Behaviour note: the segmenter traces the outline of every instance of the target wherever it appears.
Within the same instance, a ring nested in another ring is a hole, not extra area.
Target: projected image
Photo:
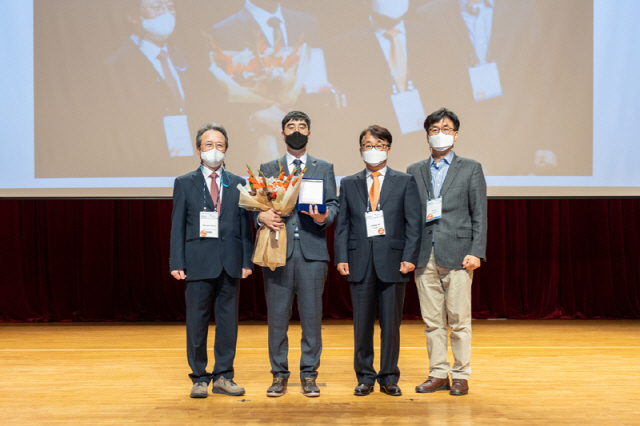
[[[34,4],[35,120],[35,178],[178,176],[197,166],[193,138],[198,127],[211,120],[225,125],[230,136],[230,150],[237,150],[226,165],[232,170],[244,170],[245,163],[256,165],[285,154],[280,121],[289,110],[305,110],[312,118],[310,152],[335,164],[336,175],[352,174],[359,166],[355,139],[361,129],[375,123],[387,127],[395,137],[389,165],[399,170],[430,154],[422,124],[427,114],[444,106],[456,112],[463,122],[455,153],[481,161],[487,176],[549,175],[584,176],[592,175],[593,47],[593,5],[577,0],[550,3],[542,0],[381,0],[345,1],[241,0],[231,1],[191,0],[125,0],[102,2],[36,0]]]

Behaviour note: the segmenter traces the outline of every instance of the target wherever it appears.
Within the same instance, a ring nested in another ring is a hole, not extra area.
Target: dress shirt
[[[367,168],[365,169],[366,173],[367,193],[367,198],[368,200],[370,190],[373,183],[373,177],[370,175],[374,172]],[[382,191],[383,182],[388,168],[387,166],[386,166],[381,169],[377,171],[381,174],[378,177],[378,178],[380,185],[380,191]],[[381,202],[379,198],[378,203]]]
[[[476,16],[467,12],[466,7],[469,0],[460,0],[461,12],[463,18],[469,31],[470,40],[473,46],[480,65],[487,63],[487,55],[491,34],[492,24],[493,8],[494,0],[482,0],[477,4],[471,6],[473,10],[478,12]]]
[[[132,36],[132,40],[136,43],[141,51],[148,59],[151,62],[155,69],[164,81],[165,78],[161,63],[157,57],[161,50],[167,51],[167,57],[170,69],[173,76],[177,83],[181,98],[184,100],[184,93],[179,76],[169,54],[168,53],[166,45],[161,48],[153,43],[152,43],[143,39],[139,40],[136,36]]]
[[[220,202],[222,202],[223,189],[223,185],[221,185],[221,174],[224,168],[220,167],[216,170],[212,170],[207,167],[202,165],[201,169],[207,186],[210,190],[211,186],[212,176],[213,172],[215,171],[217,175],[216,180],[216,184],[219,188],[219,192]]]
[[[246,0],[245,7],[247,10],[253,17],[261,29],[265,37],[272,47],[274,46],[274,31],[272,27],[268,25],[268,20],[273,17],[280,19],[280,28],[282,32],[282,36],[284,43],[284,47],[288,46],[286,28],[280,5],[278,5],[277,11],[273,14],[270,13],[263,9],[256,6],[249,1],[251,0]]]
[[[430,194],[432,198],[437,198],[440,196],[440,192],[450,165],[454,155],[452,150],[448,155],[441,159],[440,162],[435,162],[432,156],[430,160],[431,181],[432,185],[429,191],[434,193]]]
[[[391,41],[384,35],[387,29],[379,28],[375,28],[375,34],[383,53],[386,60],[389,65],[389,69],[392,70],[390,55],[391,45]],[[400,39],[405,55],[408,61],[407,50],[407,39],[405,26],[404,19],[394,27],[399,31],[397,37]]]

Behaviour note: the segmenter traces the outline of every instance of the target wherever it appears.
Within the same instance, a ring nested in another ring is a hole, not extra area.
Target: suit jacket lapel
[[[285,171],[285,176],[287,176],[290,174],[286,155],[284,155],[284,156],[280,158],[280,164],[283,168],[284,173]],[[279,173],[279,170],[278,171]],[[277,175],[276,176],[277,178]]]
[[[421,166],[420,171],[421,169],[421,174],[427,189],[427,193],[429,194],[429,198],[433,198],[432,190],[431,177],[430,169],[431,161],[431,157],[428,158]]]
[[[203,174],[201,170],[198,169],[192,173],[192,181],[197,190],[198,194],[203,194],[204,204],[208,211],[214,211],[213,204],[210,191],[207,185]]]
[[[307,161],[305,165],[305,166],[307,170],[304,175],[305,178],[313,178],[316,176],[317,172],[317,159],[309,155],[307,155]]]
[[[357,191],[360,195],[365,205],[367,205],[369,200],[367,187],[366,176],[366,171],[364,170],[356,175],[356,185]]]
[[[447,172],[440,194],[441,198],[445,194],[457,174],[459,170],[461,160],[454,154],[452,162]]]
[[[392,191],[395,184],[397,180],[397,175],[395,171],[389,168],[388,167],[387,173],[384,177],[380,195],[379,202],[382,210],[384,206],[384,203]]]

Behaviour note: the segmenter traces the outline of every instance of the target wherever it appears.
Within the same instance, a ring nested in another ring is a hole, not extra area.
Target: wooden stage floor
[[[236,382],[248,390],[243,397],[232,397],[212,394],[206,399],[192,399],[188,396],[191,385],[185,350],[185,324],[147,323],[0,324],[0,425],[151,424],[155,425],[244,424],[301,425],[313,424],[508,425],[640,425],[640,322],[623,320],[490,321],[477,319],[473,324],[472,376],[469,396],[454,397],[445,392],[416,395],[414,387],[424,381],[429,373],[422,322],[406,321],[402,324],[400,364],[402,397],[390,397],[377,391],[366,397],[352,396],[356,383],[353,371],[353,330],[350,321],[326,321],[323,325],[324,348],[318,381],[323,384],[320,398],[307,398],[299,393],[298,374],[300,328],[297,322],[290,326],[290,363],[292,370],[290,392],[281,398],[267,398],[265,392],[271,381],[267,347],[267,328],[265,323],[241,323],[236,363]],[[214,329],[212,325],[209,338],[212,344]]]

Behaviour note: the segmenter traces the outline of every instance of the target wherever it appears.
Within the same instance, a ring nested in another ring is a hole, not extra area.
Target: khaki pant
[[[425,330],[429,360],[429,375],[438,378],[446,378],[450,371],[452,379],[468,379],[471,373],[470,361],[471,349],[471,290],[473,271],[468,271],[464,269],[452,269],[439,267],[436,263],[433,251],[426,267],[416,269],[416,283],[419,296],[422,317],[426,325]],[[454,361],[453,368],[447,360],[447,323],[451,329],[450,339]]]

